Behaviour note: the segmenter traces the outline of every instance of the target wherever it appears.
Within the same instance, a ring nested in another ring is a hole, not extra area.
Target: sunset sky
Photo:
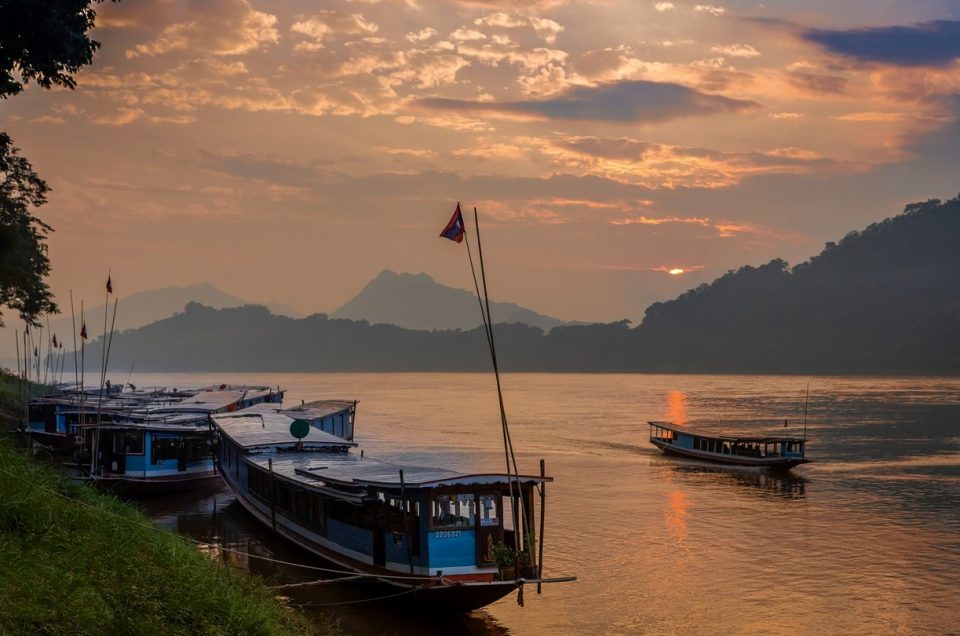
[[[69,289],[99,304],[108,267],[120,297],[139,290],[206,281],[245,299],[286,303],[305,313],[334,310],[383,269],[427,273],[444,284],[471,286],[464,248],[438,238],[457,201],[480,208],[492,296],[568,320],[641,320],[645,308],[734,268],[782,256],[793,264],[821,251],[824,242],[899,212],[910,201],[957,196],[960,186],[960,1],[698,2],[481,0],[126,0],[97,6],[99,53],[72,91],[29,89],[0,103],[0,123],[54,190],[39,216],[51,225],[52,286],[62,305]]]

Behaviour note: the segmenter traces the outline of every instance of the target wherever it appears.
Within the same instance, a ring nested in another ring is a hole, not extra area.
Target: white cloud
[[[655,10],[659,12],[663,12],[670,11],[675,9],[675,5],[671,2],[656,2],[654,5]]]
[[[712,51],[733,57],[743,57],[748,58],[757,57],[762,54],[749,44],[739,43],[735,44],[727,45],[718,45],[712,47]]]
[[[726,8],[722,6],[709,4],[705,5],[701,5],[697,4],[694,9],[697,12],[706,13],[710,14],[714,16],[721,16],[725,14]]]

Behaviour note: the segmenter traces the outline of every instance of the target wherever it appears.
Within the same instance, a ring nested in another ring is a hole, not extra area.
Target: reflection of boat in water
[[[774,496],[787,499],[800,499],[805,498],[807,478],[785,471],[771,471],[760,469],[751,469],[733,465],[709,465],[699,462],[672,462],[671,467],[671,475],[680,476],[685,481],[694,481],[698,483],[709,480],[713,483],[729,484],[738,487],[748,488],[757,494],[765,496]]]
[[[393,594],[407,595],[415,602],[454,611],[467,611],[488,605],[528,583],[538,582],[534,535],[534,493],[545,484],[553,479],[543,476],[476,474],[428,467],[392,465],[348,451],[357,444],[318,424],[320,413],[345,414],[352,423],[355,402],[329,401],[309,404],[315,416],[306,428],[300,415],[264,406],[211,417],[218,431],[217,458],[221,474],[244,508],[265,526],[303,548],[362,577],[390,586]],[[513,505],[522,505],[521,527],[515,530],[506,518]],[[520,564],[520,571],[507,571],[502,554],[507,553],[507,562]]]
[[[805,458],[805,439],[793,437],[782,437],[776,436],[760,437],[711,436],[691,431],[668,422],[650,422],[650,442],[665,452],[669,454],[723,464],[762,467],[787,470],[797,465],[812,461]]]

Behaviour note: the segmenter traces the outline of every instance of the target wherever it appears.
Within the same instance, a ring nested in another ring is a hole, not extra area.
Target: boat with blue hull
[[[668,422],[650,421],[650,442],[667,454],[728,465],[762,467],[773,469],[788,470],[798,465],[811,462],[805,456],[806,438],[775,436],[713,436],[693,431],[687,428]]]
[[[193,489],[217,477],[214,460],[212,442],[214,435],[209,419],[211,415],[267,404],[275,407],[282,402],[284,391],[267,387],[232,387],[222,386],[202,389],[163,391],[151,399],[141,399],[130,396],[98,404],[85,404],[81,409],[63,412],[68,430],[79,438],[81,448],[74,465],[81,477],[105,488],[127,495],[162,494]]]
[[[536,542],[524,538],[534,536],[534,498],[539,490],[541,508],[550,477],[465,472],[422,466],[398,465],[373,459],[355,451],[356,442],[336,434],[336,430],[323,422],[353,421],[357,403],[336,400],[310,403],[302,412],[261,407],[211,417],[217,431],[216,456],[221,475],[242,506],[258,521],[295,544],[338,566],[340,572],[372,580],[390,589],[386,594],[451,611],[469,611],[489,604],[532,582],[548,582],[572,579],[538,579],[539,566],[533,553]],[[505,568],[503,554],[513,555],[520,570]],[[520,531],[515,530],[510,513],[517,506]],[[303,421],[302,436],[298,441],[291,433]]]

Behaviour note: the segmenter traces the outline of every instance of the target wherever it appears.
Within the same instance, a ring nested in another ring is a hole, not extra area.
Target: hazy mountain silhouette
[[[426,274],[407,274],[384,270],[355,297],[331,314],[332,318],[342,319],[365,320],[374,324],[390,324],[417,330],[470,329],[482,325],[477,299],[472,292],[442,285]],[[522,323],[548,331],[554,327],[567,323],[561,320],[543,315],[513,303],[490,301],[491,314],[496,323]]]
[[[209,283],[202,283],[186,286],[174,286],[137,292],[120,298],[118,306],[116,329],[133,329],[167,318],[180,311],[190,302],[198,302],[206,306],[217,308],[237,307],[247,305],[251,302],[222,291]],[[73,340],[71,334],[73,329],[69,302],[59,301],[62,313],[50,321],[50,331],[72,349]],[[94,306],[87,305],[84,310],[89,338],[94,339],[102,335],[104,328],[104,304]],[[11,328],[11,335],[0,344],[0,358],[10,358],[15,369],[15,346]],[[274,313],[291,316],[300,316],[298,312],[284,305],[268,305]],[[80,331],[80,300],[75,298],[76,330]],[[111,296],[111,315],[113,298]]]
[[[779,258],[759,267],[745,266],[667,302],[651,305],[641,326],[630,328],[628,323],[559,326],[548,332],[521,324],[496,325],[498,356],[503,369],[523,371],[614,371],[938,374],[960,374],[960,202],[960,198],[943,203],[936,200],[907,206],[904,213],[828,244],[820,255],[792,268]],[[423,331],[317,315],[296,319],[273,315],[264,307],[251,306],[218,310],[191,303],[182,314],[115,336],[112,348],[113,367],[161,370],[357,371],[362,370],[477,371],[490,369],[483,329]],[[99,360],[96,345],[87,360]]]

